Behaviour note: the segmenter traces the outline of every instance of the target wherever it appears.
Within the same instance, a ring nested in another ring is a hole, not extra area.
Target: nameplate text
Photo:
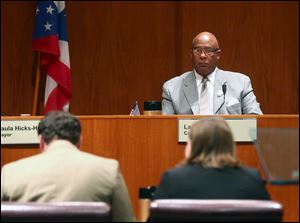
[[[231,129],[233,136],[235,142],[253,142],[253,140],[256,140],[257,136],[257,122],[255,118],[246,118],[244,119],[225,119]],[[178,119],[178,142],[187,142],[188,138],[189,131],[193,123],[197,122],[200,119]]]
[[[1,145],[6,144],[37,144],[39,143],[37,131],[40,120],[1,120]]]

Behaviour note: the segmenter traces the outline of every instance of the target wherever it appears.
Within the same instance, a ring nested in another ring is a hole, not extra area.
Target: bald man
[[[162,110],[163,114],[186,114],[203,115],[226,114],[262,114],[259,104],[253,91],[250,78],[244,74],[222,70],[217,67],[217,63],[220,58],[221,51],[217,39],[212,33],[206,32],[201,32],[192,40],[191,59],[194,69],[179,76],[173,78],[164,83],[163,90]]]

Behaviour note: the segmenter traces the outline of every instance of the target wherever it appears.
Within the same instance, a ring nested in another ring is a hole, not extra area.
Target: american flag
[[[52,110],[60,110],[69,111],[69,103],[72,95],[69,50],[66,26],[65,1],[39,1],[36,10],[35,27],[32,44],[33,49],[40,52],[40,62],[41,70],[47,72],[45,94],[45,114]]]
[[[140,115],[140,111],[138,106],[138,102],[136,100],[135,104],[132,109],[130,113],[130,116],[136,116]]]

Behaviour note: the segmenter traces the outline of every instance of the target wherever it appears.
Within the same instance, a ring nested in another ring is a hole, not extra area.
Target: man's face
[[[217,65],[217,61],[219,60],[221,51],[218,47],[216,40],[208,36],[204,35],[205,36],[199,36],[194,39],[191,51],[191,59],[196,72],[205,77],[211,73],[215,68]]]

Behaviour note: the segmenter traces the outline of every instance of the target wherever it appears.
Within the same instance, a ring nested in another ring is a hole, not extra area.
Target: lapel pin
[[[223,94],[222,90],[218,90],[217,93],[218,98],[219,97],[223,95]]]

